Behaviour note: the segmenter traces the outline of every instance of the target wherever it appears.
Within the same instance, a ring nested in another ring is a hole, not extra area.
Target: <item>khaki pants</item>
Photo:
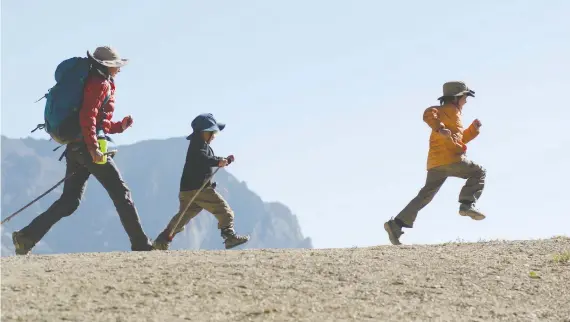
[[[459,162],[447,165],[436,167],[428,170],[425,184],[416,197],[410,201],[408,205],[395,217],[405,224],[405,227],[412,228],[419,211],[429,204],[437,193],[448,177],[459,177],[467,180],[460,192],[459,197],[459,202],[470,202],[475,203],[480,197],[484,188],[486,173],[485,169],[471,161],[465,159]]]
[[[171,231],[178,220],[181,217],[180,221],[176,230],[172,235],[174,235],[184,230],[185,225],[193,218],[199,214],[204,209],[213,214],[218,220],[218,229],[229,228],[233,229],[234,221],[234,213],[223,197],[211,187],[205,187],[194,200],[185,213],[183,213],[186,208],[193,197],[197,190],[187,191],[181,191],[179,194],[179,199],[180,203],[179,212],[172,218],[167,227],[168,231]]]

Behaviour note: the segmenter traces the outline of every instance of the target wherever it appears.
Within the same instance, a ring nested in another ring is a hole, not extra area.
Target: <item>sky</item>
[[[569,94],[570,76],[570,2],[565,0],[533,1],[520,0],[438,1],[315,0],[260,1],[79,1],[2,0],[1,5],[1,133],[9,137],[49,138],[45,132],[29,133],[43,118],[43,103],[33,103],[54,84],[53,73],[58,63],[68,57],[81,56],[101,45],[110,45],[131,61],[116,78],[116,119],[131,113],[134,119],[133,127],[113,138],[119,144],[186,136],[190,131],[190,121],[197,115],[208,111],[228,126],[212,145],[218,155],[235,154],[236,162],[227,169],[266,201],[283,201],[298,217],[304,235],[311,237],[316,248],[381,246],[389,243],[382,224],[398,213],[424,185],[430,128],[421,120],[424,109],[437,103],[444,81],[462,80],[477,93],[464,108],[463,123],[468,126],[476,117],[482,122],[481,135],[469,144],[468,157],[487,169],[487,185],[477,205],[488,217],[479,223],[458,215],[457,197],[464,180],[450,177],[433,201],[420,212],[414,228],[406,230],[401,239],[404,244],[429,244],[458,240],[547,238],[562,234],[570,235],[570,212],[567,201],[570,178]]]

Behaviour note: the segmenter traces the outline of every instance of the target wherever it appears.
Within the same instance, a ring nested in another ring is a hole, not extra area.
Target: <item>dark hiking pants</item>
[[[462,161],[429,169],[427,173],[426,183],[415,198],[411,200],[408,204],[396,217],[405,227],[412,228],[419,211],[429,204],[437,193],[448,177],[456,177],[468,180],[460,191],[459,198],[459,202],[472,203],[474,204],[480,197],[484,188],[486,173],[484,168],[474,162],[464,159]]]
[[[66,151],[66,176],[74,172],[76,173],[65,181],[61,197],[56,201],[43,213],[38,216],[26,227],[19,231],[34,245],[43,238],[52,226],[64,217],[70,216],[78,208],[87,184],[88,177],[93,174],[106,190],[111,198],[119,215],[122,224],[129,237],[132,250],[147,250],[151,244],[140,223],[138,214],[131,197],[131,192],[123,180],[118,169],[111,157],[107,157],[107,163],[102,165],[93,163],[91,157],[84,144],[69,144]]]

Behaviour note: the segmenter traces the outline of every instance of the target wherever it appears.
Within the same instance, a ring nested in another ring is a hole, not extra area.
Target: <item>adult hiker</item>
[[[172,218],[167,226],[158,236],[153,243],[153,248],[161,250],[167,250],[174,236],[184,230],[185,225],[204,209],[217,217],[218,225],[227,250],[245,243],[249,240],[249,236],[239,236],[234,230],[234,213],[226,201],[215,189],[216,184],[211,181],[213,175],[212,167],[224,168],[235,160],[233,154],[225,158],[215,155],[210,145],[218,133],[227,126],[223,123],[218,123],[211,113],[205,113],[197,116],[191,123],[193,133],[186,138],[190,141],[187,151],[186,158],[180,182],[179,205],[179,212]]]
[[[462,110],[469,96],[474,97],[475,92],[467,87],[465,83],[460,81],[451,81],[443,84],[443,96],[439,97],[440,105],[427,108],[424,112],[423,119],[431,129],[429,153],[427,161],[427,178],[424,186],[419,192],[398,215],[385,223],[384,227],[392,244],[399,246],[403,228],[412,228],[420,210],[430,203],[448,177],[455,177],[468,179],[459,194],[459,215],[482,221],[485,217],[482,212],[475,208],[475,204],[480,197],[484,188],[486,172],[484,168],[466,158],[467,145],[466,144],[478,136],[482,123],[476,118],[469,127],[464,130],[461,120]]]
[[[122,59],[115,49],[105,46],[96,48],[92,55],[88,50],[86,58],[72,59],[74,66],[66,71],[65,77],[58,77],[59,69],[65,67],[63,61],[56,72],[57,86],[75,86],[83,93],[81,107],[75,118],[70,116],[70,124],[65,125],[69,128],[77,127],[76,139],[67,142],[65,151],[66,163],[66,176],[72,175],[64,182],[62,196],[44,212],[38,216],[26,227],[13,233],[13,238],[16,254],[25,255],[36,245],[55,223],[75,212],[81,201],[89,176],[93,175],[107,191],[114,204],[124,228],[131,242],[131,251],[152,251],[152,244],[142,228],[131,194],[111,156],[104,154],[109,134],[121,133],[133,124],[132,116],[126,116],[119,122],[112,121],[115,105],[115,85],[114,80],[120,69],[128,63],[128,59]],[[70,85],[70,81],[83,66],[86,77],[85,84]],[[63,104],[74,94],[68,89],[62,96],[51,98],[52,104]],[[52,118],[46,117],[46,123],[55,123]],[[70,131],[61,129],[61,133]]]

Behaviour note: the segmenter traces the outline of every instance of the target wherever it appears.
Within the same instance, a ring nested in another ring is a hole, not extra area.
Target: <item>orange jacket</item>
[[[433,106],[426,109],[423,115],[423,120],[429,125],[432,130],[430,137],[430,143],[427,164],[427,169],[454,163],[461,161],[462,155],[464,155],[467,149],[466,144],[478,136],[479,131],[472,123],[468,128],[464,130],[461,120],[461,110],[452,104],[445,104],[442,106]],[[452,134],[449,138],[437,132],[440,128],[445,128],[451,131]]]

